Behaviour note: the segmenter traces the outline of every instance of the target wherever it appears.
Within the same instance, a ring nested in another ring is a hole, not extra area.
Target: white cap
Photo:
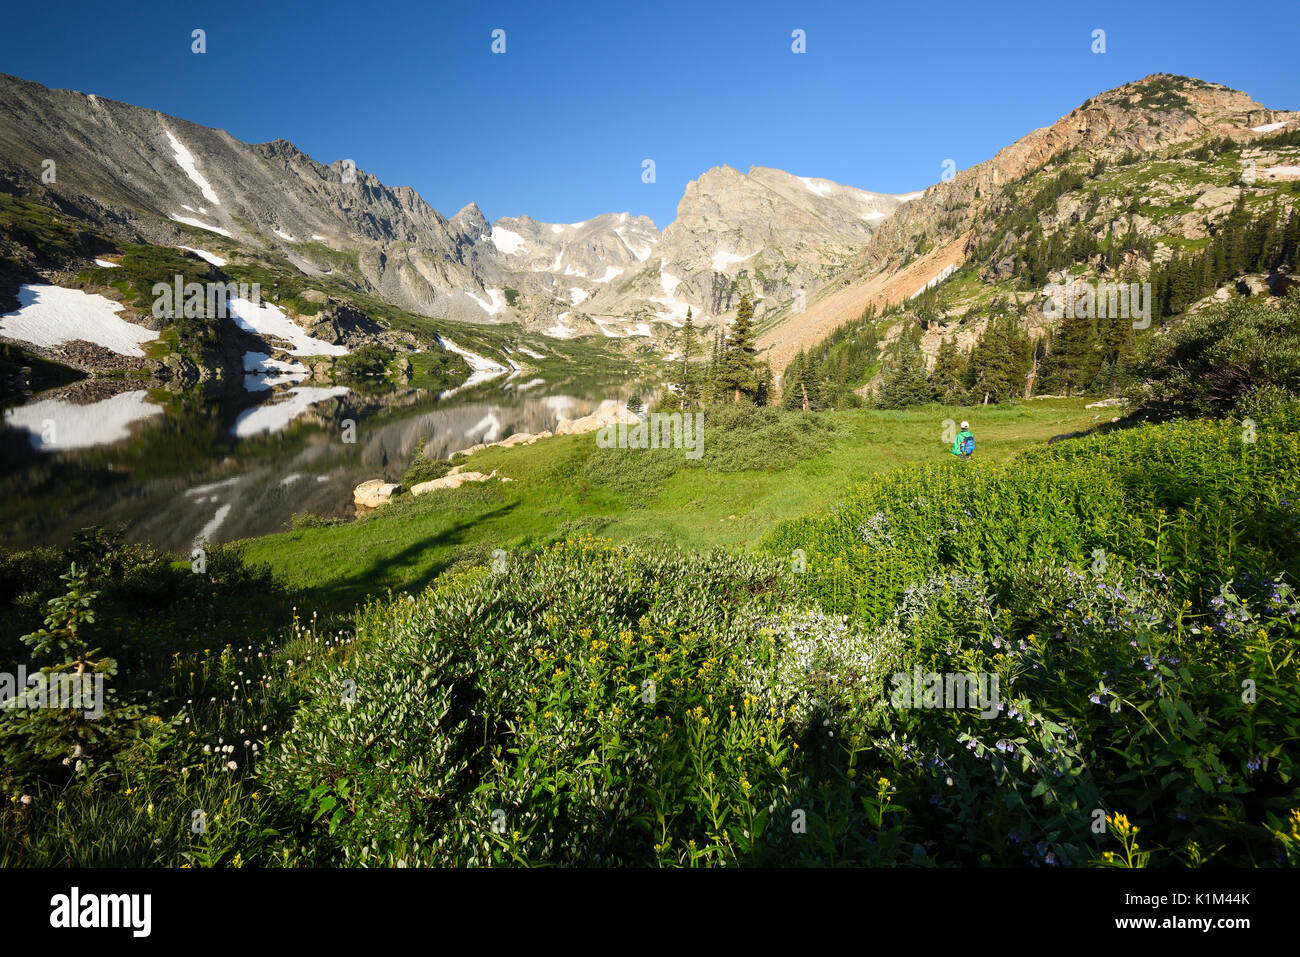
[[[969,430],[969,422],[963,421],[960,426],[962,430]]]

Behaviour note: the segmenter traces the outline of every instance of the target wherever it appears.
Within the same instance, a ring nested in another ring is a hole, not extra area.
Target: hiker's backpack
[[[975,448],[975,442],[973,436],[967,436],[962,440],[960,448],[963,455],[968,456],[972,454]]]

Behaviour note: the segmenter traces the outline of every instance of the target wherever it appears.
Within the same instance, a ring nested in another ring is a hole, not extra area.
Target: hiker
[[[951,454],[969,459],[973,453],[975,445],[974,439],[968,422],[962,421],[960,431],[954,440]]]

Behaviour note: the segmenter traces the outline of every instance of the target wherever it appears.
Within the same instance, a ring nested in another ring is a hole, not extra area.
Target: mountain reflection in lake
[[[553,430],[561,416],[576,419],[597,407],[597,399],[547,394],[540,387],[523,394],[485,387],[447,399],[418,389],[373,398],[344,388],[291,387],[238,404],[197,400],[165,409],[137,388],[114,393],[101,382],[92,388],[58,390],[5,411],[0,440],[0,544],[17,547],[66,544],[79,529],[93,525],[126,525],[126,537],[186,554],[198,537],[218,543],[282,530],[293,514],[307,511],[324,516],[353,516],[352,488],[370,478],[399,481],[422,439],[429,457],[442,457],[476,443],[500,440],[514,433]],[[344,441],[353,430],[356,442]]]

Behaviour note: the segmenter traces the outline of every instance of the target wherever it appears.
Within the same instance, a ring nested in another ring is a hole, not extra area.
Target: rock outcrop
[[[397,483],[390,483],[380,479],[374,479],[362,483],[355,487],[353,497],[355,505],[366,508],[378,508],[390,503],[395,495],[401,491],[401,485]]]
[[[452,489],[457,488],[466,483],[484,482],[496,477],[498,472],[495,470],[489,474],[474,471],[460,472],[452,472],[443,477],[414,485],[410,490],[412,495],[417,496],[440,489]]]

